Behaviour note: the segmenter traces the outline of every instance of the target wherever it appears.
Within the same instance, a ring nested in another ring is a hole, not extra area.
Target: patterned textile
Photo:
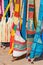
[[[40,0],[40,6],[39,11],[38,24],[37,25],[36,32],[32,46],[32,49],[30,53],[30,58],[33,58],[41,56],[43,52],[43,32],[42,30],[42,35],[40,34],[41,32],[41,26],[43,26],[42,24],[43,18],[43,7],[42,9],[43,5],[43,0]]]
[[[14,46],[13,55],[14,57],[18,57],[24,55],[27,51],[27,45],[25,41],[22,37],[20,33],[19,24],[18,24],[15,35],[14,42]],[[17,55],[16,56],[16,54],[17,54]]]
[[[41,29],[38,31],[39,28],[40,28],[40,26],[37,26],[38,29],[36,29],[36,34],[35,34],[34,41],[32,45],[32,49],[30,53],[30,58],[39,57],[42,54],[43,50],[42,49],[43,49],[43,43],[42,43],[41,35],[40,34],[41,31],[40,31]],[[40,21],[40,22],[42,22]],[[38,24],[39,24],[39,23]],[[41,24],[40,24],[41,25]],[[39,28],[38,27],[39,27]]]
[[[26,43],[24,39],[22,37],[20,33],[20,18],[19,20],[20,14],[20,0],[16,0],[15,7],[14,16],[13,21],[14,21],[12,25],[11,31],[10,42],[10,48],[11,48],[9,53],[11,53],[13,50],[13,56],[17,57],[21,56],[26,53],[27,49]]]
[[[27,7],[28,12],[27,10],[27,14],[28,18],[27,16],[28,20],[27,18],[28,22],[27,33],[27,50],[28,52],[26,53],[30,52],[32,43],[34,38],[35,33],[34,24],[34,19],[33,21],[34,17],[34,8],[35,10],[34,6],[35,2],[34,4],[34,0],[28,0],[28,6],[27,4],[28,9]]]
[[[19,21],[18,20],[20,15],[19,11],[20,13],[20,8],[19,10],[20,7],[19,2],[20,4],[19,0],[17,0],[15,4],[14,16],[12,20],[13,21],[11,29],[10,42],[10,49],[9,53],[11,53],[13,51],[14,47],[14,40],[17,27]]]
[[[10,47],[9,54],[11,54],[14,48],[14,39],[17,27],[17,25],[15,25],[13,21],[11,22],[13,22],[10,30],[11,30],[10,39]]]
[[[18,22],[17,29],[16,29],[15,37],[14,37],[14,50],[13,50],[13,56],[18,57],[21,56],[26,53],[27,50],[26,49],[28,48],[26,46],[25,40],[23,39],[23,37],[21,36],[21,34],[20,34],[20,25],[19,22]],[[20,0],[17,0],[18,3],[17,4],[19,5],[19,7],[18,7],[20,9]],[[16,12],[19,13],[19,15],[20,15],[20,11],[18,11],[17,9],[15,9]],[[18,17],[18,21],[20,21]],[[17,15],[15,15],[17,17]],[[19,1],[19,2],[18,1]],[[20,16],[19,16],[20,17]]]
[[[15,41],[14,46],[15,51],[17,49],[19,52],[20,50],[23,51],[26,49],[26,45],[25,41],[21,36],[19,26],[18,24],[15,36],[15,38],[14,43]]]

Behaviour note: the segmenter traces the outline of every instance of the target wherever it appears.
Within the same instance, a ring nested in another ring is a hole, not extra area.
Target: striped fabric
[[[29,9],[29,18],[33,19],[34,11],[34,0],[29,0],[29,6],[28,4],[29,8],[28,11]]]
[[[14,16],[12,20],[13,21],[11,29],[10,42],[10,49],[9,53],[11,53],[15,47],[14,46],[14,40],[17,27],[18,23],[18,19],[20,15],[19,11],[20,13],[20,8],[19,10],[20,7],[19,2],[20,4],[19,0],[18,0],[16,1],[15,1],[14,14]]]
[[[16,57],[22,56],[22,55],[26,53],[27,49],[27,46],[25,41],[22,37],[20,33],[20,24],[19,23],[20,19],[19,21],[20,13],[20,0],[16,0],[15,7],[14,16],[13,21],[14,21],[12,25],[11,33],[10,40],[10,52],[9,52],[10,54],[13,50],[13,56]]]
[[[14,46],[13,55],[14,57],[18,57],[24,55],[25,54],[27,50],[27,46],[25,41],[22,37],[20,33],[19,25],[18,23],[17,27],[14,40]],[[16,56],[16,54],[17,54],[17,55]]]
[[[27,18],[28,22],[27,33],[27,50],[28,52],[26,53],[29,53],[31,49],[31,47],[34,37],[35,33],[34,24],[34,19],[33,21],[34,17],[33,18],[34,14],[34,8],[35,10],[34,3],[35,5],[34,0],[28,0],[28,3],[27,8],[28,6],[27,11],[28,9],[27,13],[28,17],[27,16],[28,20]]]
[[[15,36],[15,38],[14,43],[15,41],[14,45],[14,49],[18,49],[16,50],[21,51],[19,50],[24,51],[26,49],[26,45],[25,41],[21,36],[19,26],[18,24]]]
[[[40,0],[40,4],[39,13],[38,22],[36,30],[36,32],[32,46],[32,49],[30,53],[30,57],[31,59],[36,57],[40,57],[42,55],[43,51],[43,30],[42,33],[42,37],[40,33],[41,33],[41,28],[43,25],[42,26],[43,20],[43,7],[42,9],[43,5],[43,0]]]
[[[32,45],[32,49],[30,53],[30,57],[31,59],[37,57],[41,56],[41,55],[43,51],[42,48],[43,50],[43,44],[40,33],[41,31],[41,22],[40,20],[40,23],[37,23],[40,24],[40,25],[40,26],[37,26],[36,33],[34,39],[34,41]],[[38,29],[39,29],[39,30],[38,31]]]
[[[17,0],[16,4],[15,5],[15,11],[14,16],[19,18],[17,19],[19,20],[17,20],[18,24],[17,26],[15,35],[14,40],[14,45],[13,56],[16,57],[22,56],[22,55],[26,53],[26,49],[27,49],[25,41],[22,37],[20,33],[20,26],[19,22],[18,22],[19,21],[20,13],[20,0]],[[17,55],[16,56],[16,54],[17,54]]]

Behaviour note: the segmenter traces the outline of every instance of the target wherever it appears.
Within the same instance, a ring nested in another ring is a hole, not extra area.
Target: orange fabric
[[[20,15],[18,14],[20,13],[15,11],[14,16],[19,17]]]

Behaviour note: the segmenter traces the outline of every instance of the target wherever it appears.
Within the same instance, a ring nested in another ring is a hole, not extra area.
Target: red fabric
[[[34,12],[29,12],[28,15],[29,13],[28,17],[29,19],[33,18],[33,16]]]
[[[28,42],[28,44],[32,45],[33,42]]]
[[[18,44],[25,45],[26,42],[22,42],[14,40],[15,43]]]
[[[35,31],[31,31],[27,30],[27,34],[35,34]]]
[[[12,26],[12,30],[14,28],[15,24],[13,22]]]
[[[14,43],[14,36],[11,36],[10,39],[10,48],[12,48],[12,44]]]
[[[18,5],[20,2],[20,0],[16,0],[17,2]]]
[[[33,4],[29,4],[29,8],[30,7],[34,8],[34,5]]]
[[[2,18],[2,14],[0,14],[0,20]]]
[[[14,15],[15,17],[19,17],[20,16],[19,12],[16,12],[15,10]]]

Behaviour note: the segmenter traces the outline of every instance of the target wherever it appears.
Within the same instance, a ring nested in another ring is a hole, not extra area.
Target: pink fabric
[[[2,0],[0,0],[0,14],[2,14]]]
[[[20,31],[16,31],[16,33],[19,37],[20,35]]]
[[[10,17],[12,17],[13,7],[13,3],[12,1],[10,8]]]
[[[20,36],[19,24],[18,24],[16,32],[17,35]]]
[[[0,6],[0,15],[1,13],[1,4]]]
[[[2,0],[2,9],[4,15],[4,0]]]

